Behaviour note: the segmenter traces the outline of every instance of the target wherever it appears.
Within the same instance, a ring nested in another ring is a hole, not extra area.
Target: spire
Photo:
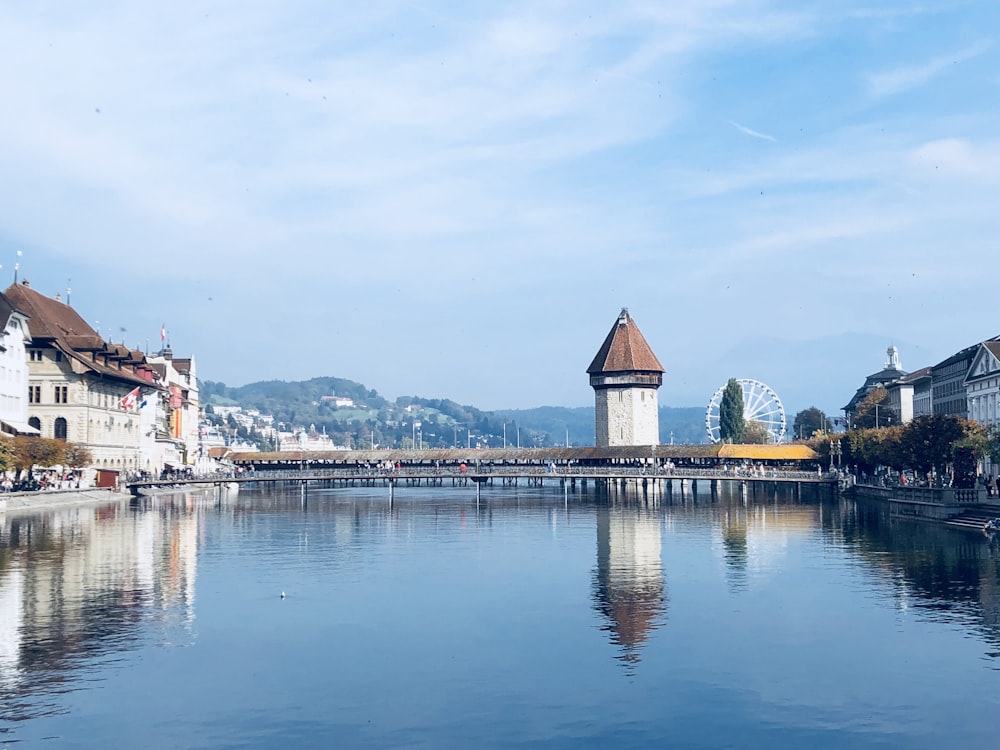
[[[885,366],[886,369],[901,370],[900,360],[898,350],[895,345],[890,345],[887,349],[887,360]]]
[[[587,370],[590,375],[613,372],[642,372],[663,374],[664,369],[628,312],[627,308],[623,308],[598,353]]]

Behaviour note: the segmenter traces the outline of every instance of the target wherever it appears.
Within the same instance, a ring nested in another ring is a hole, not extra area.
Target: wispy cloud
[[[0,3],[0,83],[8,116],[0,120],[0,264],[6,248],[24,247],[35,285],[55,291],[73,266],[74,299],[85,299],[87,269],[99,278],[113,268],[130,279],[93,314],[115,320],[124,305],[142,317],[160,284],[193,321],[187,332],[175,321],[177,340],[190,339],[209,378],[294,377],[301,345],[268,310],[300,310],[302,321],[342,321],[338,345],[315,355],[316,373],[360,378],[387,392],[434,392],[463,399],[463,389],[490,389],[494,402],[557,401],[580,374],[572,356],[552,362],[551,392],[511,398],[521,379],[499,367],[487,384],[480,365],[495,331],[538,329],[533,319],[549,320],[568,350],[591,352],[585,329],[561,312],[587,299],[597,329],[605,329],[602,306],[659,299],[668,286],[677,310],[698,306],[720,277],[739,267],[759,284],[742,283],[751,310],[765,297],[780,308],[789,289],[802,288],[865,310],[852,285],[815,272],[816,259],[830,258],[853,274],[882,275],[870,262],[892,247],[938,259],[960,226],[963,246],[988,264],[998,235],[984,182],[999,173],[991,97],[889,97],[946,73],[946,66],[987,53],[988,43],[968,45],[969,14],[995,18],[995,0],[964,0],[959,11],[939,0],[932,11],[866,16],[872,0],[794,3],[789,0],[625,0],[611,8],[594,0],[566,3],[447,4],[436,0],[378,0],[334,10],[326,0],[274,3],[267,0],[186,0],[141,11],[116,0],[97,0],[69,11],[36,3]],[[419,348],[379,353],[370,347],[370,330],[393,330],[419,320],[429,340],[447,337],[457,320],[469,330],[469,356],[446,373]],[[884,49],[911,48],[915,34],[960,52],[890,70]],[[273,354],[245,372],[246,329],[275,342]],[[967,64],[963,85],[996,91],[995,73]],[[234,318],[223,344],[199,329],[217,316]],[[642,323],[672,341],[674,316]],[[813,335],[809,318],[788,310],[786,326]],[[525,342],[525,358],[549,357],[544,346]],[[689,326],[687,346],[709,338],[698,326]],[[155,339],[164,313],[156,309],[147,323]],[[390,355],[420,363],[402,372]],[[258,310],[244,301],[253,295],[270,302]],[[913,328],[929,324],[917,309]]]
[[[728,123],[739,131],[747,135],[755,138],[772,142],[778,141],[775,137],[752,129],[732,120],[727,120]]]
[[[894,69],[868,75],[867,80],[870,93],[877,97],[891,96],[923,85],[950,66],[967,61],[985,53],[992,45],[987,41],[981,41],[950,54],[936,56],[921,64],[903,66]]]

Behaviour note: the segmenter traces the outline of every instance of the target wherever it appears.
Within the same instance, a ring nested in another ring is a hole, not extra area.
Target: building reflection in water
[[[192,640],[198,535],[200,510],[192,496],[161,499],[155,509],[122,504],[71,508],[28,516],[3,518],[0,534],[0,713],[0,720],[15,721],[53,710],[43,696],[67,690],[68,674],[83,660],[137,646],[141,634],[140,622],[157,624],[164,643]]]
[[[597,566],[593,578],[593,597],[595,609],[602,615],[604,622],[601,629],[609,634],[611,642],[621,649],[617,657],[631,672],[639,662],[641,647],[653,631],[665,623],[667,602],[661,558],[661,531],[658,511],[640,502],[621,505],[602,505],[597,507]]]

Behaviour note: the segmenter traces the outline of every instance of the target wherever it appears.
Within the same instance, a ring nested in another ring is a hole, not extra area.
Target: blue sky
[[[0,5],[0,68],[5,114],[0,120],[0,275],[19,274],[48,295],[72,288],[72,304],[108,338],[156,348],[163,322],[177,356],[196,355],[200,377],[230,384],[331,375],[358,380],[386,395],[445,397],[487,408],[592,404],[585,370],[622,307],[626,305],[666,369],[662,404],[700,407],[730,377],[756,378],[776,389],[790,413],[813,404],[833,414],[897,344],[905,370],[930,364],[996,333],[1000,166],[1000,5],[993,0],[931,2],[728,0],[598,3],[207,2],[54,4],[16,0]]]

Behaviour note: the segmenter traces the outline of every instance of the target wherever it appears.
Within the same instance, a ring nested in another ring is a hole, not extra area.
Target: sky
[[[358,381],[386,396],[445,398],[486,409],[592,405],[586,369],[625,306],[666,369],[660,405],[701,407],[730,377],[758,379],[777,391],[790,415],[811,405],[835,415],[896,344],[906,371],[933,364],[960,349],[999,334],[1000,156],[1000,4],[993,0],[709,0],[482,3],[180,0],[158,5],[109,0],[75,4],[13,0],[0,4],[0,175],[0,279],[26,279],[41,293],[64,296],[107,339],[155,351],[164,325],[175,356],[195,356],[198,378],[230,384],[334,376]]]

